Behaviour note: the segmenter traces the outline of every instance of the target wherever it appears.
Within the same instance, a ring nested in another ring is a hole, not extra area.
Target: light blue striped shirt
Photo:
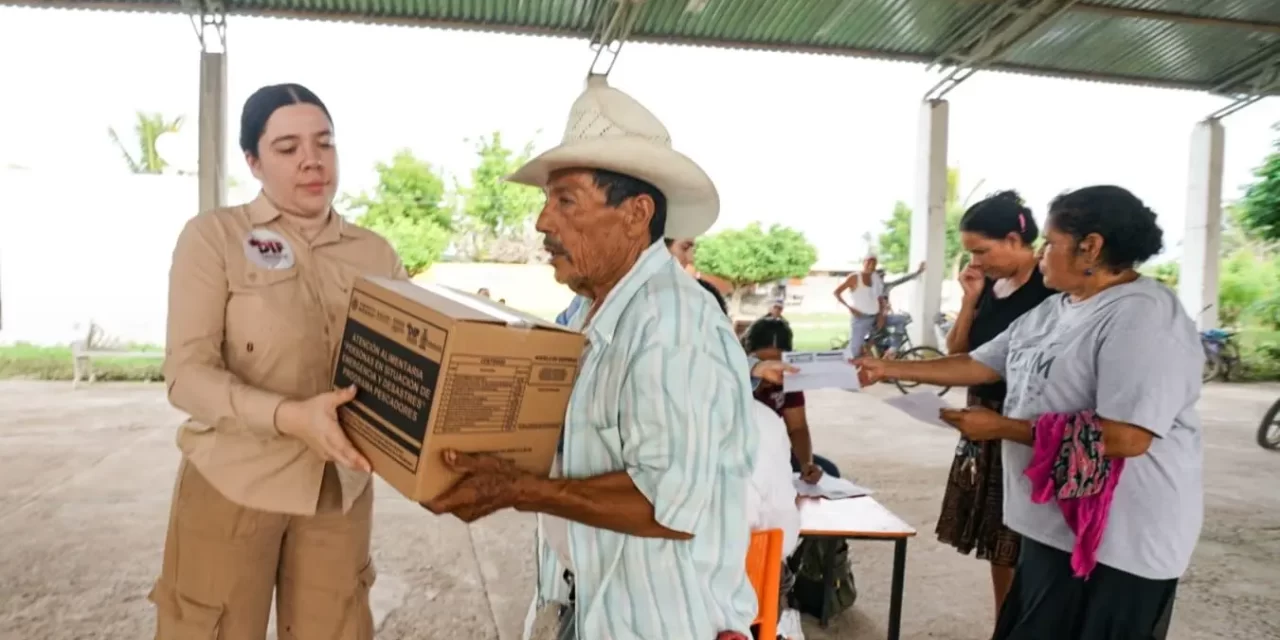
[[[585,330],[588,340],[566,417],[562,466],[565,477],[583,478],[624,470],[654,506],[656,521],[669,529],[694,534],[688,542],[630,536],[569,521],[569,549],[575,579],[578,640],[713,640],[718,632],[730,630],[750,635],[749,626],[757,612],[757,598],[744,570],[750,536],[746,500],[757,442],[746,357],[726,317],[710,294],[681,270],[660,241],[645,251],[630,272],[615,286]],[[540,516],[537,608],[549,601],[567,601],[568,591],[556,553],[542,540]],[[591,304],[581,304],[568,326],[581,329]]]

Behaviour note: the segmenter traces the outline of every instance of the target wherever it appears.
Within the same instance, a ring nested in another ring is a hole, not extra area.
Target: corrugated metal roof
[[[1280,63],[1280,0],[1082,0],[1033,31],[985,65],[1007,71],[1235,93],[1247,92],[1249,79],[1257,72]],[[995,18],[1002,0],[645,0],[630,37],[644,41],[866,56],[929,62],[951,52],[966,29]],[[222,0],[230,14],[259,15],[533,33],[589,38],[603,11],[611,11],[615,0]],[[182,11],[192,0],[0,0],[0,4],[53,7],[153,11]],[[1280,96],[1279,83],[1265,92]]]
[[[1165,13],[1176,13],[1199,17],[1268,22],[1280,22],[1280,2],[1273,0],[1094,0],[1088,4]]]

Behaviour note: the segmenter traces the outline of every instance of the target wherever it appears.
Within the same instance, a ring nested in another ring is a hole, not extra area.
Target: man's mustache
[[[559,256],[571,260],[569,253],[565,248],[558,240],[551,238],[545,238],[543,245],[546,252],[553,256]]]

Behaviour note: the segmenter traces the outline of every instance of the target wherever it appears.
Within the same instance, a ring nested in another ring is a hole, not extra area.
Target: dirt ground
[[[2,382],[0,392],[0,640],[149,639],[153,613],[145,597],[156,572],[177,456],[172,437],[180,416],[166,404],[162,387],[154,385],[99,385],[73,392],[67,384]],[[1172,637],[1178,640],[1280,638],[1280,455],[1256,447],[1252,431],[1268,405],[1280,395],[1280,386],[1215,385],[1207,388],[1200,405],[1205,424],[1207,520],[1192,567],[1181,584]],[[451,518],[435,518],[380,483],[376,501],[375,555],[380,575],[373,594],[380,640],[518,640],[532,581],[531,518],[515,513],[499,514],[469,527]],[[921,531],[909,547],[903,637],[973,640],[988,638],[992,616],[986,566],[937,543],[932,535],[944,478],[956,439],[952,432],[918,423],[882,403],[875,393],[818,392],[811,395],[809,406],[817,448],[860,482],[876,489],[879,500]],[[860,541],[852,546],[860,596],[857,605],[824,631],[806,621],[809,640],[884,638],[892,545]]]

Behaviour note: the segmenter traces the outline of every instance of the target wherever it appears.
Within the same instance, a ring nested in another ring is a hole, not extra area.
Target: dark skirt
[[[1074,577],[1071,565],[1071,554],[1025,538],[1009,594],[1000,612],[993,640],[1166,640],[1179,580],[1150,580],[1099,563],[1087,580]]]
[[[1000,441],[973,443],[961,436],[948,477],[936,531],[939,541],[950,545],[965,555],[976,551],[976,557],[998,566],[1013,567],[1017,563],[1021,537],[1003,524],[1003,469]],[[970,394],[968,398],[969,406],[980,405],[1001,412],[1001,402],[983,401]]]

